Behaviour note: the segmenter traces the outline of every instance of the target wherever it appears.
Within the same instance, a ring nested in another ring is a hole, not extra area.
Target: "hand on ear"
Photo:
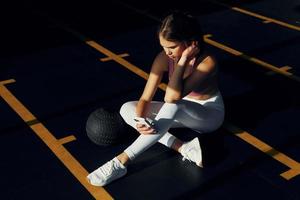
[[[187,58],[189,60],[193,58],[197,53],[199,53],[198,41],[193,41],[189,42],[189,46],[187,42],[186,44],[186,49],[183,51],[182,56],[183,57]]]
[[[198,41],[192,41],[192,45],[193,45],[198,47]]]
[[[187,48],[191,46],[197,46],[198,45],[198,41],[188,41],[190,42],[185,42],[185,48]]]

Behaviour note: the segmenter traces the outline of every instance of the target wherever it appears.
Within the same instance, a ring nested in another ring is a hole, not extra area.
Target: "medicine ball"
[[[118,143],[121,141],[125,131],[124,128],[125,127],[124,122],[122,118],[119,113],[115,112],[110,112],[102,108],[99,108],[91,113],[87,119],[86,128],[87,135],[90,140],[96,144],[102,146],[106,146]]]

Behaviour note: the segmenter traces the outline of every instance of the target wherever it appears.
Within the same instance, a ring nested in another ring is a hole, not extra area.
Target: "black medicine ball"
[[[115,112],[110,112],[102,108],[99,108],[91,113],[88,118],[86,125],[86,130],[88,138],[97,145],[106,146],[118,143],[122,140],[123,135],[125,126],[122,118],[119,113]]]

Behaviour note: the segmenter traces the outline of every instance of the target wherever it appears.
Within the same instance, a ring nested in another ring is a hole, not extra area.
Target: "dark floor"
[[[100,107],[108,109],[112,112],[117,112],[125,101],[137,100],[143,89],[145,82],[143,78],[113,60],[103,62],[98,59],[108,57],[103,53],[88,45],[85,41],[93,40],[115,54],[129,53],[124,59],[148,73],[152,60],[161,48],[156,37],[156,27],[164,13],[172,9],[186,10],[196,15],[202,25],[205,34],[211,34],[210,40],[217,42],[219,46],[214,45],[207,40],[207,49],[218,58],[220,69],[220,88],[226,104],[226,123],[215,133],[199,136],[204,149],[205,168],[201,169],[188,162],[183,162],[178,154],[157,144],[135,160],[128,168],[128,174],[123,178],[104,187],[113,199],[173,199],[234,200],[245,199],[300,200],[300,125],[299,121],[300,109],[300,92],[299,88],[300,62],[298,58],[300,54],[300,1],[260,0],[234,1],[226,0],[184,1],[184,3],[152,1],[116,0],[106,2],[87,0],[83,2],[65,1],[10,1],[0,6],[1,37],[0,56],[0,111],[0,135],[1,199],[91,199],[96,198],[78,179],[81,175],[74,175],[55,152],[65,158],[65,153],[53,144],[50,139],[38,135],[32,128],[37,124],[43,124],[57,140],[74,134],[76,140],[61,144],[87,172],[91,171],[126,148],[137,135],[131,129],[127,130],[128,138],[121,143],[105,147],[96,145],[88,139],[85,129],[86,120],[91,112]],[[7,88],[35,118],[27,120],[21,118],[24,114],[18,112],[23,108],[7,102],[3,87]],[[183,140],[188,140],[197,134],[187,129],[174,130],[170,131]],[[266,65],[278,68],[286,66],[291,67],[289,75],[279,72],[273,73]],[[154,99],[161,100],[164,92],[160,90]],[[14,83],[5,84],[1,81],[15,79]],[[263,22],[262,16],[275,21]],[[281,174],[292,169],[289,177]],[[241,52],[239,56],[233,55],[234,50]],[[249,11],[247,13],[233,8],[237,8]],[[224,45],[232,49],[226,51]]]

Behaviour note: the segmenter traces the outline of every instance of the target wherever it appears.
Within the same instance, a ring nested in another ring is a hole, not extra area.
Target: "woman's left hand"
[[[182,52],[181,59],[183,59],[187,62],[188,62],[194,58],[199,52],[200,50],[197,44],[197,42],[191,42],[193,43],[189,46]]]

